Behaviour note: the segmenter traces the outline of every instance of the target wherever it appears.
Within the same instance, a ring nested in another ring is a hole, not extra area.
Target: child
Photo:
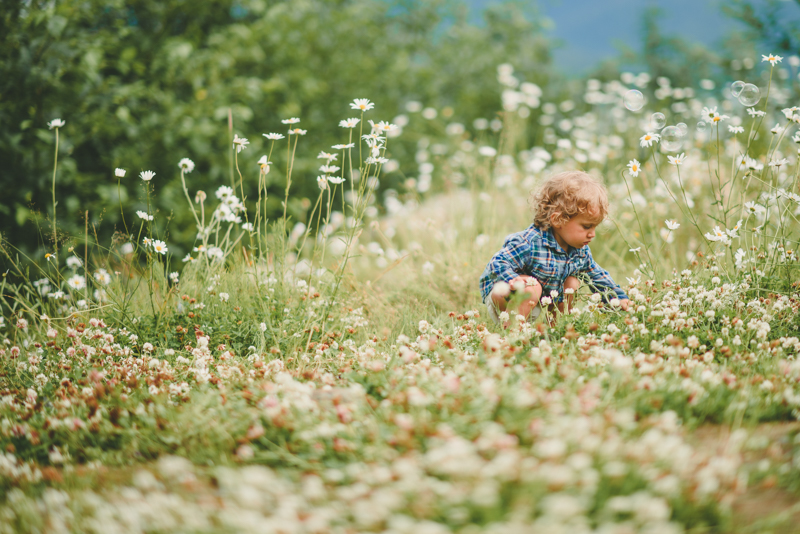
[[[581,284],[574,274],[585,273],[591,281],[593,291],[611,292],[623,310],[627,310],[630,302],[627,296],[609,274],[594,262],[588,245],[595,236],[595,230],[608,213],[608,199],[604,187],[589,174],[579,171],[567,171],[552,176],[545,181],[533,197],[535,213],[533,224],[527,229],[508,236],[501,250],[492,257],[480,279],[481,296],[493,321],[499,322],[499,313],[505,311],[511,292],[522,290],[525,294],[518,311],[520,315],[537,317],[541,311],[540,302],[547,296],[546,305],[553,301],[563,313],[563,296],[567,293],[567,313],[571,307],[574,293]]]

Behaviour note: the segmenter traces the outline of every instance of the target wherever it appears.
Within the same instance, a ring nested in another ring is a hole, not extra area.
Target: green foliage
[[[173,217],[169,230],[176,241],[190,243],[194,232],[191,215],[182,204],[177,161],[190,156],[198,164],[189,186],[193,192],[233,181],[228,119],[231,112],[234,132],[251,140],[250,150],[239,161],[244,173],[252,175],[267,142],[258,134],[286,130],[279,120],[297,115],[316,137],[327,140],[296,161],[298,197],[311,195],[318,162],[310,155],[343,140],[336,123],[353,112],[346,105],[356,96],[375,99],[381,119],[390,120],[411,99],[461,112],[460,120],[493,115],[497,107],[496,65],[511,60],[526,79],[544,84],[548,78],[549,52],[538,25],[513,5],[492,6],[481,25],[472,24],[457,3],[440,0],[429,2],[358,0],[233,1],[189,2],[185,0],[123,2],[91,0],[66,0],[58,2],[3,3],[0,7],[0,141],[0,183],[6,192],[0,211],[0,227],[7,229],[4,237],[30,253],[53,239],[40,215],[33,226],[27,219],[38,212],[51,219],[52,137],[45,124],[55,117],[63,118],[56,190],[59,219],[70,222],[62,228],[67,235],[83,236],[85,211],[102,244],[123,227],[117,204],[122,203],[129,216],[145,202],[136,184],[139,171],[155,170],[159,210]],[[414,151],[400,142],[393,149],[398,157],[408,159]],[[129,169],[118,190],[113,168]],[[256,194],[256,185],[247,179],[244,185],[248,198]],[[283,152],[272,159],[278,166],[287,163]],[[300,204],[293,215],[302,220],[306,209]],[[272,183],[269,188],[279,194],[284,184]],[[282,208],[273,202],[273,214]]]

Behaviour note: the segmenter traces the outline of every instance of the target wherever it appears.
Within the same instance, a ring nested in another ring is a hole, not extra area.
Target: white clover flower
[[[65,121],[59,118],[57,118],[47,123],[50,130],[57,128],[63,127],[65,123]]]
[[[548,305],[552,304],[552,298],[550,297],[544,296],[543,298],[542,296],[540,301],[542,305]]]
[[[154,220],[154,217],[146,212],[142,211],[137,211],[136,213],[138,217],[142,219],[147,221],[151,221]]]
[[[641,170],[641,164],[635,159],[631,160],[630,160],[627,166],[629,169],[630,173],[633,177],[637,177]]]
[[[345,128],[355,128],[355,127],[360,121],[360,119],[356,118],[347,118],[349,119],[342,120],[339,122],[339,126]]]
[[[300,119],[295,117],[291,118],[282,120],[280,121],[284,124],[295,124],[300,122]]]
[[[266,323],[262,322],[263,323],[260,323],[259,327],[262,332],[266,332],[267,328],[267,327]]]
[[[228,293],[224,292],[219,293],[219,295],[220,301],[226,302],[228,301],[230,297]]]
[[[156,173],[152,171],[149,170],[140,172],[140,178],[144,181],[149,182],[154,177]]]
[[[67,284],[71,289],[76,290],[80,290],[86,287],[86,282],[85,277],[76,274],[67,279]]]
[[[116,168],[115,171],[115,176],[119,178],[121,178],[125,177],[127,171],[124,169],[120,168]]]
[[[651,147],[654,143],[658,143],[660,139],[660,135],[652,132],[648,132],[640,138],[640,147]]]
[[[168,252],[168,248],[164,242],[160,240],[154,240],[152,244],[154,252],[164,255]]]
[[[278,133],[271,133],[267,134],[263,134],[261,135],[270,140],[280,140],[285,138],[286,137],[282,134]]]
[[[782,61],[783,57],[772,54],[768,54],[770,55],[762,55],[762,62],[766,61],[770,62],[772,66],[775,66],[777,63]]]
[[[243,150],[249,145],[249,141],[245,138],[241,138],[235,134],[233,142],[233,146],[236,150],[237,154]]]
[[[194,162],[188,158],[182,158],[178,165],[181,170],[186,173],[190,173],[194,170],[195,166]]]
[[[355,99],[350,105],[351,109],[360,110],[363,112],[370,110],[374,108],[374,104],[369,101],[369,99]]]

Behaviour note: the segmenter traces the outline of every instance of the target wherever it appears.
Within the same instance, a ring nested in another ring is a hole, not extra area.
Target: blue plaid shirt
[[[535,277],[543,287],[542,296],[549,296],[552,290],[558,291],[558,295],[553,301],[560,301],[563,297],[563,284],[568,276],[584,273],[588,276],[592,292],[614,293],[618,299],[628,299],[627,295],[605,270],[598,266],[593,259],[588,245],[577,249],[570,247],[569,252],[565,252],[557,242],[551,230],[544,231],[532,224],[527,230],[508,235],[502,249],[495,254],[486,267],[480,279],[481,300],[485,301],[495,283],[502,280],[508,282],[520,275],[527,275]]]

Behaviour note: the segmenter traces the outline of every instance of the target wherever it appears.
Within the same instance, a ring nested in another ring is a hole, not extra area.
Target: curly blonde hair
[[[532,196],[532,205],[535,212],[534,222],[537,227],[543,230],[549,230],[553,225],[553,214],[557,223],[564,224],[577,215],[587,213],[601,220],[607,216],[609,208],[608,197],[604,186],[594,177],[583,171],[567,171],[553,175],[543,182]]]

